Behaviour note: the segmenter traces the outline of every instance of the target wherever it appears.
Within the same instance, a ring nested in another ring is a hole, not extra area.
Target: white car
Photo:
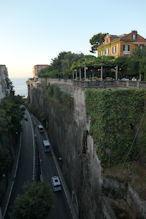
[[[54,176],[51,178],[53,190],[54,192],[59,191],[63,190],[62,189],[60,180],[58,176]]]
[[[44,133],[44,129],[42,125],[38,125],[38,130],[39,128],[40,133]]]
[[[127,78],[123,78],[120,80],[125,81],[129,81],[129,79]]]

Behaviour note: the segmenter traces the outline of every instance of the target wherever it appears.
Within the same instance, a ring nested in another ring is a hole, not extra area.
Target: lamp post
[[[81,67],[79,70],[79,78],[81,82]]]
[[[115,75],[115,79],[118,80],[118,65],[116,65],[116,70]]]
[[[103,80],[103,66],[101,66],[101,80]]]

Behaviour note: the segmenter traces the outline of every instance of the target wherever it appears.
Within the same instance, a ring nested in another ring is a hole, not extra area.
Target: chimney
[[[134,34],[137,34],[137,31],[135,30],[130,31]]]

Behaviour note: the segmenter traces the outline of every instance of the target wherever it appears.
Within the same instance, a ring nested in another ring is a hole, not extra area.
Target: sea
[[[14,87],[15,93],[15,95],[18,95],[26,97],[28,96],[28,91],[27,87],[26,82],[28,79],[29,78],[10,78],[10,79],[12,82]]]

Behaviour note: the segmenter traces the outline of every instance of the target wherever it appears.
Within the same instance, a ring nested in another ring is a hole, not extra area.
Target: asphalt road
[[[43,146],[42,141],[47,139],[45,133],[40,133],[38,128],[37,127],[38,124],[41,124],[37,121],[39,120],[35,120],[35,124],[36,128],[35,129],[35,133],[37,137],[37,143],[39,151],[40,157],[40,162],[41,170],[42,180],[47,183],[50,183],[50,186],[52,186],[51,183],[51,177],[54,176],[58,176],[58,174],[51,152],[45,153],[43,149]],[[72,219],[72,216],[66,199],[65,194],[62,187],[62,191],[55,192],[54,193],[52,189],[53,197],[53,208],[51,212],[50,218],[53,219]]]
[[[18,194],[22,194],[23,193],[23,189],[22,189],[24,184],[33,180],[34,176],[34,141],[32,127],[29,114],[28,111],[25,111],[25,116],[27,119],[27,121],[23,120],[22,122],[22,126],[23,130],[21,138],[21,147],[19,163],[14,185],[13,188],[9,202],[8,208],[5,217],[5,219],[11,219],[11,218],[10,214],[13,208],[14,202],[15,199]],[[46,139],[45,135],[44,133],[40,133],[37,127],[40,123],[35,118],[35,123],[36,123],[35,127],[35,132],[41,163],[40,161],[42,179],[45,183],[50,183],[51,186],[51,177],[57,175],[58,175],[58,173],[52,156],[51,153],[45,153],[43,149],[43,146],[42,141]],[[50,219],[72,219],[72,217],[63,189],[62,190],[62,191],[57,192],[53,192],[53,190],[52,189],[53,199],[53,207],[50,213],[49,218]]]
[[[21,146],[20,157],[17,174],[15,180],[15,181],[11,195],[10,201],[9,202],[8,209],[5,216],[5,219],[7,219],[11,218],[9,215],[11,211],[13,208],[13,204],[17,194],[22,194],[22,188],[24,184],[24,183],[31,182],[33,178],[33,154],[34,150],[33,145],[33,136],[29,113],[26,110],[25,112],[25,116],[27,119],[27,121],[23,120],[22,122],[22,126],[23,130],[21,137]]]

